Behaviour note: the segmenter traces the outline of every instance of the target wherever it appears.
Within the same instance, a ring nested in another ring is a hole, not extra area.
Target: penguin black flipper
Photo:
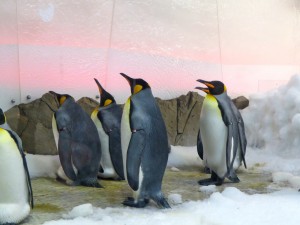
[[[200,130],[199,128],[197,139],[197,151],[199,156],[203,161],[203,143],[202,143]]]
[[[116,172],[121,179],[123,180],[125,179],[124,175],[123,164],[121,146],[121,140],[120,142],[121,136],[120,129],[113,129],[108,133],[109,137],[109,150],[111,157],[112,163]]]
[[[139,187],[139,175],[141,163],[142,154],[145,147],[146,135],[146,134],[144,130],[135,130],[137,131],[133,131],[128,148],[127,155],[126,163],[127,177],[128,183],[133,190],[137,191]]]
[[[115,104],[110,105],[112,106],[108,106],[106,110],[102,110],[98,112],[97,116],[98,118],[101,122],[104,129],[104,130],[109,137],[109,151],[111,158],[112,163],[115,170],[119,177],[123,180],[125,179],[123,166],[121,142],[121,137],[120,126],[122,114],[122,110],[121,107]]]
[[[77,177],[74,171],[72,164],[72,154],[71,145],[71,141],[66,138],[59,138],[58,145],[59,152],[59,156],[61,163],[63,169],[67,177],[72,180],[76,180],[76,176]]]
[[[218,106],[221,112],[222,118],[224,123],[227,128],[227,135],[226,152],[226,156],[227,176],[230,177],[237,177],[233,168],[233,164],[235,160],[237,154],[239,142],[240,141],[239,134],[237,126],[237,117],[234,108],[236,107],[231,105],[233,104],[231,100],[227,95],[221,94],[222,95],[215,96],[218,102]],[[232,180],[236,180],[235,178]]]
[[[241,119],[239,122],[238,126],[239,132],[241,151],[242,160],[244,164],[245,168],[247,168],[246,160],[245,159],[246,151],[247,141],[245,133],[244,124],[243,120]]]
[[[240,140],[241,154],[242,160],[244,164],[245,168],[247,168],[245,157],[246,153],[247,140],[246,138],[244,122],[240,112],[235,106],[231,100],[231,107],[237,119],[238,126],[239,142]]]
[[[31,182],[30,176],[28,168],[25,154],[22,146],[22,142],[20,138],[14,131],[10,129],[10,126],[8,130],[8,132],[13,139],[17,145],[21,156],[22,157],[23,165],[25,171],[27,183],[28,191],[28,198],[31,208],[35,207],[34,206],[33,194]]]

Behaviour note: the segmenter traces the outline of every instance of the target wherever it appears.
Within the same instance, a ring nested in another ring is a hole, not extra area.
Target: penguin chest
[[[226,173],[226,149],[227,133],[227,129],[223,121],[220,109],[219,109],[217,100],[212,97],[206,97],[203,104],[200,116],[200,123],[201,139],[203,144],[204,158],[205,163],[213,170],[219,175],[222,176]]]
[[[23,160],[20,154],[18,147],[14,141],[7,132],[0,129],[0,156],[1,160],[0,167],[0,194],[1,192],[0,205],[3,203],[23,203],[23,204],[28,202],[28,193],[26,176],[23,165]]]
[[[121,141],[122,153],[124,170],[124,174],[126,181],[127,179],[127,166],[126,168],[127,155],[128,147],[130,142],[131,136],[130,118],[130,99],[128,99],[124,106],[123,111],[121,122]]]
[[[100,161],[103,168],[104,172],[100,174],[101,177],[106,178],[114,178],[118,177],[114,169],[111,158],[109,148],[109,137],[104,130],[101,122],[98,118],[96,113],[93,113],[91,117],[97,129],[98,134],[100,139],[101,145],[101,149],[102,153],[101,157],[101,161]]]

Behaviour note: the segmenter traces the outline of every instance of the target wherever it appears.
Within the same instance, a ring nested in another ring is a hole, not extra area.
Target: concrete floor
[[[40,178],[32,180],[32,183],[34,196],[35,206],[30,215],[22,224],[25,225],[37,225],[49,220],[61,219],[62,214],[66,213],[76,206],[86,203],[90,203],[96,207],[123,207],[121,203],[127,197],[133,195],[125,181],[119,181],[101,180],[100,183],[105,187],[101,189],[78,186],[79,187],[70,187],[51,178]],[[176,193],[181,195],[183,201],[206,199],[210,195],[199,191],[198,180],[209,177],[209,175],[200,172],[200,168],[180,168],[180,171],[176,172],[167,167],[163,183],[163,191],[166,197],[170,194]],[[250,194],[257,193],[264,193],[269,192],[272,190],[268,187],[271,181],[271,175],[259,173],[255,168],[250,169],[237,172],[241,181],[240,183],[234,184],[228,182],[217,188],[220,193],[226,187],[236,187],[242,191]],[[260,165],[256,165],[258,168]]]

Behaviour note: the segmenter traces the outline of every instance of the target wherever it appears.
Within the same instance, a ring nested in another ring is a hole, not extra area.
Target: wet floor
[[[100,182],[104,188],[99,189],[79,186],[75,187],[70,187],[51,178],[39,178],[33,180],[32,183],[34,193],[35,207],[31,212],[30,216],[21,224],[26,225],[37,225],[50,220],[56,220],[62,218],[62,215],[70,211],[74,207],[86,203],[90,203],[95,207],[123,207],[121,203],[126,197],[131,196],[131,192],[126,182],[122,181],[101,180]],[[163,183],[163,191],[166,197],[170,194],[180,194],[183,201],[196,200],[204,199],[209,197],[209,193],[200,192],[197,180],[209,177],[209,175],[201,173],[200,168],[181,168],[177,172],[167,167]],[[240,183],[234,184],[228,182],[216,189],[221,192],[226,187],[236,187],[242,191],[250,194],[257,193],[264,193],[272,191],[269,187],[271,180],[271,175],[259,173],[255,168],[239,171],[238,175],[241,181]]]

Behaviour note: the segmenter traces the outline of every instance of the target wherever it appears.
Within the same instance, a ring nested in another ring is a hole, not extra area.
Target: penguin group
[[[122,203],[126,206],[143,208],[152,200],[161,208],[171,208],[162,191],[162,183],[168,160],[170,150],[166,126],[160,110],[153,95],[150,85],[144,80],[140,78],[133,78],[125,74],[119,74],[128,82],[131,94],[123,107],[117,104],[112,94],[105,90],[98,80],[94,79],[101,97],[99,104],[89,116],[71,96],[67,94],[60,94],[53,91],[49,92],[55,100],[57,107],[53,115],[52,128],[61,166],[57,174],[59,179],[72,186],[80,185],[89,187],[102,188],[99,179],[125,180],[132,191],[132,196],[128,196]],[[206,86],[195,88],[206,93],[199,118],[200,127],[197,139],[197,151],[207,171],[211,174],[210,178],[198,181],[199,185],[222,185],[226,178],[235,183],[240,181],[235,171],[243,164],[246,168],[245,156],[247,143],[243,119],[240,113],[227,94],[227,87],[220,81],[207,81],[199,79],[197,81]],[[0,224],[16,224],[27,217],[33,205],[33,195],[30,178],[21,139],[8,125],[3,112],[0,108],[0,157],[2,162],[0,166]]]

